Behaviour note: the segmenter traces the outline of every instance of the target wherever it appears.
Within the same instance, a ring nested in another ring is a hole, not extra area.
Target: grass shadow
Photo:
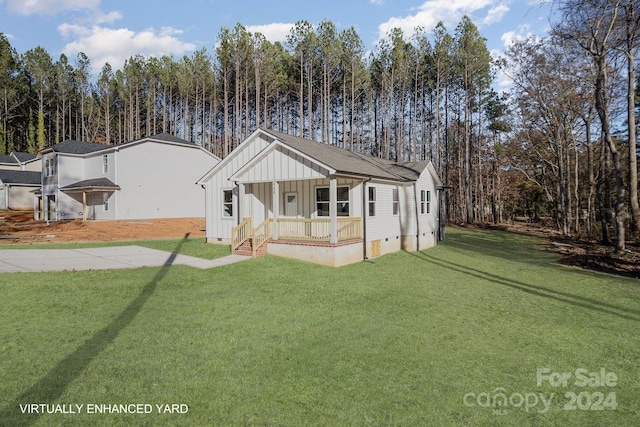
[[[627,320],[640,321],[640,311],[617,306],[594,299],[559,291],[542,286],[530,284],[483,271],[466,265],[462,265],[428,255],[421,252],[407,252],[411,255],[423,261],[480,279],[488,281],[515,289],[537,296],[554,300],[575,306],[619,317]]]
[[[64,358],[51,370],[28,390],[15,399],[11,404],[0,411],[0,426],[27,426],[36,422],[44,413],[34,413],[24,412],[20,405],[35,404],[54,404],[63,394],[71,383],[83,373],[89,365],[135,318],[153,294],[158,284],[169,271],[169,267],[173,264],[182,244],[188,239],[190,233],[187,233],[167,259],[156,275],[144,286],[141,292],[119,315],[104,328],[98,332],[75,351]]]

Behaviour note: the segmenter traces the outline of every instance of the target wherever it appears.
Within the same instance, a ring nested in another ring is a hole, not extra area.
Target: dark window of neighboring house
[[[102,156],[103,172],[104,174],[108,173],[109,166],[109,162],[108,155],[106,155],[106,154]]]
[[[425,190],[421,190],[421,199],[420,197],[421,203],[421,214],[425,214],[426,210],[426,192]]]
[[[223,216],[226,217],[233,217],[233,203],[232,190],[223,190]]]
[[[374,187],[368,187],[369,205],[369,216],[371,217],[375,216],[376,194],[376,188]]]
[[[393,215],[398,215],[399,211],[399,196],[398,189],[393,189]]]

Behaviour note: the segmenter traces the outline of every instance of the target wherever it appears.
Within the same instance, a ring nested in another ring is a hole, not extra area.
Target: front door
[[[297,217],[298,214],[297,211],[298,204],[297,199],[297,193],[285,193],[285,202],[284,211],[286,217]]]

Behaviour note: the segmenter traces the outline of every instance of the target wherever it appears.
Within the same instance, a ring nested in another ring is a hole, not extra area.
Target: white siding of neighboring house
[[[200,147],[150,141],[143,142],[124,146],[114,153],[114,160],[107,175],[102,175],[102,162],[97,167],[100,174],[91,178],[105,176],[121,187],[110,200],[109,216],[115,214],[115,219],[140,219],[186,217],[205,217],[205,200],[202,189],[196,182],[219,160]],[[100,163],[103,157],[97,156]],[[102,212],[102,216],[107,217],[106,213]]]
[[[116,175],[116,152],[112,150],[105,150],[89,154],[84,158],[85,180],[89,179],[106,178],[112,182],[117,184]],[[86,193],[86,207],[88,219],[96,219],[109,220],[116,219],[116,211],[115,207],[117,191],[101,192],[103,191],[94,191]],[[103,173],[103,156],[107,155],[108,161],[107,173]],[[108,210],[104,210],[104,195],[106,192],[108,199]],[[76,193],[72,195],[82,201],[82,193]]]
[[[20,185],[11,185],[0,190],[0,196],[4,198],[8,199],[8,205],[6,208],[14,210],[33,210],[34,199],[33,190],[38,188],[34,186]],[[0,206],[6,201],[1,199]],[[2,193],[6,190],[6,195]]]
[[[56,188],[61,188],[85,179],[84,170],[84,158],[58,153],[56,176],[42,179],[48,183],[47,187],[42,193],[46,195]],[[82,218],[83,213],[82,195],[74,194],[68,194],[61,191],[56,191],[57,199],[57,218],[52,217],[51,219],[58,219],[60,220]],[[43,166],[45,159],[43,158]]]
[[[36,159],[23,164],[21,169],[27,171],[33,171],[37,172],[41,171],[42,167],[41,163],[41,159]]]

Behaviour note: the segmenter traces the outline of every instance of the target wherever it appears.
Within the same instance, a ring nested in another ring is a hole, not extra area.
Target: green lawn
[[[346,267],[335,269],[268,256],[212,270],[200,270],[182,266],[112,271],[0,274],[0,425],[36,425],[333,426],[589,426],[635,426],[640,418],[640,281],[563,267],[538,239],[505,232],[451,229],[440,246],[418,253],[397,253]],[[81,413],[32,415],[20,412],[29,404],[60,404],[56,409]],[[137,405],[138,414],[90,414],[111,404]],[[569,372],[566,385],[537,380],[539,370],[554,381]],[[187,413],[159,413],[157,405],[166,404]],[[493,396],[502,392],[507,398],[506,406],[493,405]],[[582,375],[590,378],[592,384],[582,385]]]

